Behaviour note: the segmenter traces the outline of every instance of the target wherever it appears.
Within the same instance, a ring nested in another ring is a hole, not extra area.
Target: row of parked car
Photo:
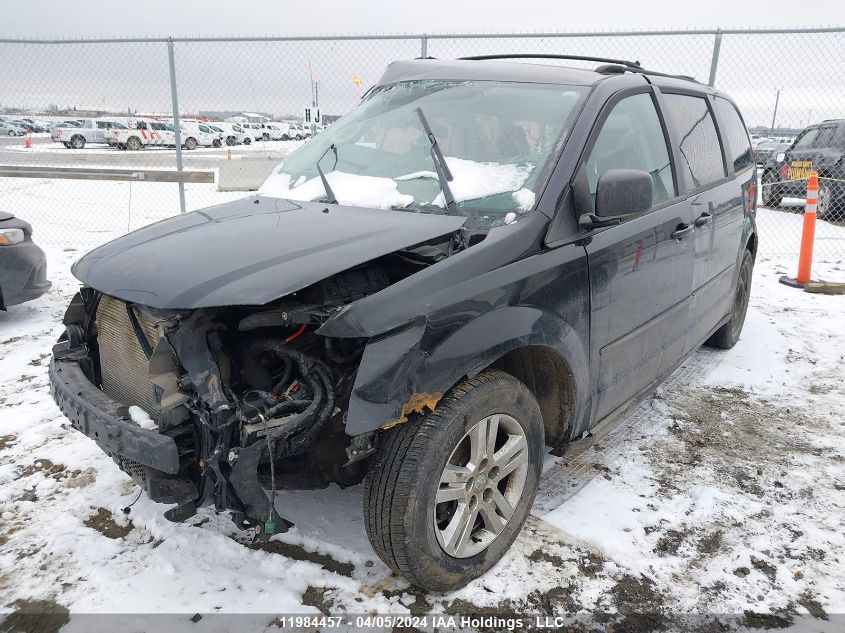
[[[147,118],[82,118],[63,121],[53,124],[50,129],[51,139],[73,149],[81,149],[90,144],[107,144],[121,149],[139,150],[147,146],[176,146],[174,122]],[[237,122],[205,121],[194,119],[181,119],[180,123],[181,143],[185,149],[192,150],[200,146],[213,147],[232,146],[242,144],[248,145],[254,141],[285,140],[301,140],[310,136],[312,132],[296,122],[241,123]],[[19,136],[19,128],[9,128],[11,136]],[[0,133],[4,133],[5,127],[0,127]]]
[[[29,133],[41,133],[49,131],[58,123],[54,122],[51,123],[23,117],[19,118],[5,116],[0,118],[0,135],[7,136],[23,136]]]

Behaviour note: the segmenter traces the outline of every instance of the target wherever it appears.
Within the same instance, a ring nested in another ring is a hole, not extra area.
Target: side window
[[[682,155],[686,163],[683,168],[689,181],[690,188],[695,189],[705,186],[726,176],[721,148],[715,124],[706,100],[700,97],[676,94],[664,94],[669,116],[676,129]]]
[[[675,188],[666,139],[650,94],[638,94],[624,99],[615,105],[605,121],[585,164],[591,194],[594,200],[599,177],[606,171],[612,169],[634,169],[648,172],[654,181],[653,204],[658,204],[675,196]]]
[[[109,128],[109,124],[107,122],[99,121],[97,122],[96,123],[96,127],[99,129],[107,129]]]
[[[733,165],[735,173],[753,166],[753,153],[746,128],[735,106],[725,99],[718,97],[714,100],[720,119],[724,124],[723,136],[727,141],[726,153],[730,149],[731,154],[728,158],[728,163]]]
[[[819,130],[815,140],[814,147],[819,148],[828,148],[832,147],[834,135],[836,129],[835,126],[822,126]]]
[[[819,132],[819,128],[810,128],[812,129],[805,130],[798,138],[793,146],[793,149],[805,149],[812,146]]]

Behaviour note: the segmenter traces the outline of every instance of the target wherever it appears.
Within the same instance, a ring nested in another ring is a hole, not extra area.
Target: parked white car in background
[[[6,121],[0,121],[0,135],[13,137],[18,136],[23,136],[26,134],[26,130],[10,122]]]
[[[121,126],[108,130],[106,141],[109,145],[118,147],[119,149],[136,151],[148,146],[175,146],[175,128],[170,124],[152,119],[137,119],[129,126]]]
[[[239,125],[225,122],[214,121],[205,124],[214,131],[220,133],[225,144],[231,146],[239,144],[249,144],[252,140]]]
[[[223,142],[223,133],[212,130],[209,126],[204,123],[195,121],[180,121],[180,128],[183,147],[188,150],[195,150],[198,146],[215,147],[221,147]]]

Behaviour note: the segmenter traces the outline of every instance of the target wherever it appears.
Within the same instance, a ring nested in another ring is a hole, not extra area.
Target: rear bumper
[[[87,377],[77,361],[70,358],[55,358],[50,362],[49,375],[52,396],[63,413],[70,421],[72,426],[96,442],[106,453],[117,461],[122,457],[166,474],[174,475],[179,472],[180,463],[177,445],[172,438],[140,427],[128,418],[127,407],[115,401],[95,386]]]
[[[34,299],[46,293],[52,285],[46,278],[46,258],[44,253],[37,245],[30,241],[25,241],[14,245],[7,245],[0,247],[0,309]]]

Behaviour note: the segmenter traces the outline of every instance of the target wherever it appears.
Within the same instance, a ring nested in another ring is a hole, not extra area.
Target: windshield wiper
[[[333,150],[335,157],[335,168],[338,160],[337,147],[332,143],[323,153],[317,161],[316,163],[316,167],[322,182],[329,203],[334,204],[338,204],[337,198],[329,184],[325,175],[320,166],[320,162],[330,150]]]
[[[420,107],[415,109],[430,143],[430,151],[435,170],[446,205],[447,209],[455,209],[457,205],[448,183],[453,180],[453,176],[439,147],[437,139],[430,127],[428,121]]]

